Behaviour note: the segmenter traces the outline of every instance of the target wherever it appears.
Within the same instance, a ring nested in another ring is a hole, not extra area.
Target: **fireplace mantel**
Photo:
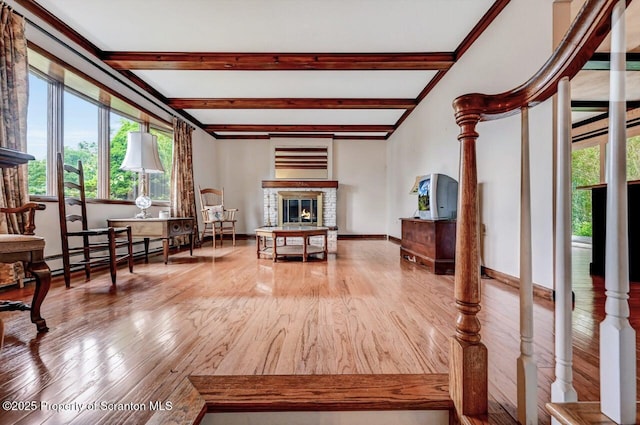
[[[262,188],[333,188],[338,189],[338,180],[262,180]]]

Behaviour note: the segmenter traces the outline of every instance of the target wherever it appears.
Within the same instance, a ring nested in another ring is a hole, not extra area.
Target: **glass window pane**
[[[170,188],[172,165],[173,139],[172,133],[158,130],[154,128],[151,128],[150,132],[157,137],[159,155],[164,169],[164,173],[157,173],[149,174],[149,196],[154,200],[170,200]]]
[[[591,191],[583,189],[575,189],[578,187],[592,185],[600,183],[600,149],[598,145],[577,150],[572,152],[572,231],[575,236],[592,236],[592,208]]]
[[[29,76],[29,91],[27,125],[27,152],[37,159],[28,162],[28,184],[29,194],[38,195],[46,195],[47,181],[47,126],[48,108],[47,104],[48,90],[48,82],[30,71]]]
[[[640,136],[636,136],[628,139],[627,142],[627,181],[640,180]]]
[[[137,196],[138,173],[121,170],[120,167],[125,157],[127,145],[127,133],[133,131],[140,131],[140,124],[113,112],[110,112],[110,192],[110,199],[130,200],[134,200]]]
[[[98,136],[98,106],[66,90],[63,97],[64,107],[64,124],[63,129],[64,133],[64,162],[70,165],[77,166],[78,159],[82,161],[85,180],[85,193],[87,198],[97,198]]]

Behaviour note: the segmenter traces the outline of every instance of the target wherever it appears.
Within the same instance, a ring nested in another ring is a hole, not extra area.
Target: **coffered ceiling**
[[[508,4],[509,0],[93,0],[14,0],[19,4],[144,89],[217,138],[267,138],[271,136],[317,137],[325,135],[340,139],[387,139],[490,24]],[[592,61],[572,80],[573,122],[578,123],[607,113],[609,40],[605,41]],[[627,79],[629,106],[637,108],[640,99],[640,0],[629,4],[627,15],[629,73]],[[571,3],[572,13],[576,14],[584,0],[575,0]]]
[[[385,139],[394,131],[507,5],[509,0],[179,0],[15,0],[22,6],[57,28],[108,64],[218,138],[267,138],[271,135],[300,137],[330,135],[336,138]]]

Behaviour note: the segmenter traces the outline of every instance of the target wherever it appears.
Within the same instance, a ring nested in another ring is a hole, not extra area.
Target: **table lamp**
[[[134,217],[139,218],[149,218],[147,210],[152,204],[150,197],[146,195],[146,177],[147,173],[163,173],[164,170],[161,162],[159,156],[156,136],[145,132],[129,132],[128,134],[126,154],[120,169],[124,170],[137,172],[141,174],[141,185],[140,194],[135,201],[136,206],[142,210]]]

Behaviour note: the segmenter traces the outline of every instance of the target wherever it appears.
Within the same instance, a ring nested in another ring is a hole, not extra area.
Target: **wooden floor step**
[[[568,402],[566,403],[547,403],[546,408],[554,419],[555,418],[561,425],[591,425],[596,424],[600,425],[615,424],[617,423],[602,413],[599,402]],[[640,423],[640,404],[639,402],[636,415],[636,424]]]
[[[459,417],[459,423],[462,425],[517,425],[518,423],[511,414],[504,409],[504,407],[494,400],[489,400],[488,413],[487,415],[477,416],[463,416]]]
[[[333,411],[410,410],[447,410],[453,413],[453,403],[449,395],[448,374],[395,374],[381,375],[349,374],[347,375],[259,375],[215,376],[190,376],[179,386],[169,398],[180,408],[167,412],[157,412],[148,423],[155,424],[182,423],[192,423],[199,419],[205,412],[246,412]]]

